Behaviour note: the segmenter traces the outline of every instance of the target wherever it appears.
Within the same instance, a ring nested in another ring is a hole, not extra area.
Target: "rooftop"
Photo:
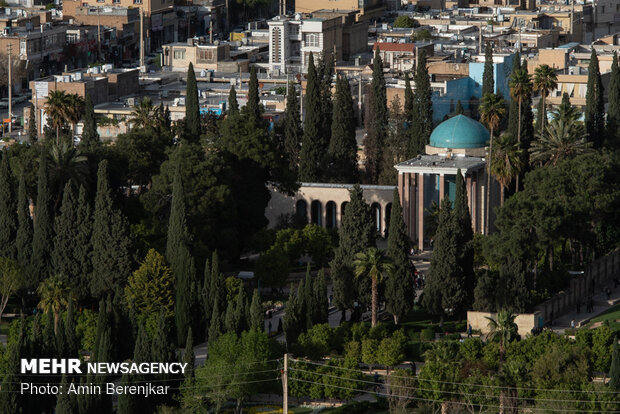
[[[457,169],[461,169],[464,174],[469,170],[476,170],[486,165],[484,158],[474,157],[459,155],[454,156],[440,155],[419,155],[418,157],[400,163],[395,166],[399,171],[434,173],[438,173],[442,170],[455,170],[447,172],[455,173]]]

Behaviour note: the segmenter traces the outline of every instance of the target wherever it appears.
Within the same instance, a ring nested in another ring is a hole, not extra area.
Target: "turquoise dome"
[[[443,148],[457,149],[480,148],[485,146],[489,140],[490,135],[487,129],[480,123],[464,115],[457,115],[443,122],[436,127],[432,133],[430,139],[430,145],[434,147]]]

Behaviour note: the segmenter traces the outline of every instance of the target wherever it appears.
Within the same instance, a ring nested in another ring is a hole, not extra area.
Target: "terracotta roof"
[[[412,43],[394,43],[380,42],[376,42],[373,47],[373,51],[377,49],[377,46],[381,51],[396,52],[409,52],[413,53],[415,49],[415,45]]]

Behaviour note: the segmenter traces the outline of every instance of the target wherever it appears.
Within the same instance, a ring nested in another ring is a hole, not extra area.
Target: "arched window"
[[[381,235],[381,206],[377,203],[373,203],[371,206],[372,215],[375,222],[377,232]]]
[[[297,216],[305,222],[307,222],[307,203],[305,200],[301,199],[296,202],[295,212]]]
[[[336,214],[337,206],[335,202],[331,201],[329,201],[326,205],[326,228],[335,228],[337,227],[336,218]]]
[[[348,206],[349,202],[346,201],[341,204],[341,222],[343,218],[345,213],[346,207]]]
[[[311,204],[311,222],[312,224],[316,224],[320,226],[322,226],[322,206],[320,201],[316,200],[314,200]]]

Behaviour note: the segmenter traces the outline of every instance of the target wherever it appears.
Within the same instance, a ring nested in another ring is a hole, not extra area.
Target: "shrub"
[[[433,341],[435,338],[435,329],[433,328],[424,328],[420,333],[420,339],[423,341]]]

